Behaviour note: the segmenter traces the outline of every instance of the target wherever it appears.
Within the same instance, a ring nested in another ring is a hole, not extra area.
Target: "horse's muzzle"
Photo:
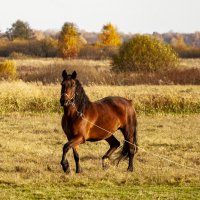
[[[64,106],[66,107],[70,105],[74,105],[74,100],[73,99],[71,100],[67,99],[69,100],[65,100],[65,99],[61,97],[60,100],[60,102],[61,106],[65,107]]]

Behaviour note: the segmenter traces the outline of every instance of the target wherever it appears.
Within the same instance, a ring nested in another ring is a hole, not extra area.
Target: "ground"
[[[66,140],[60,124],[61,114],[53,114],[13,113],[9,114],[1,115],[0,124],[1,129],[0,136],[1,138],[0,147],[0,186],[1,194],[0,199],[107,199],[200,199],[200,163],[199,159],[200,153],[200,144],[199,140],[200,126],[200,118],[199,114],[182,115],[174,115],[170,114],[164,115],[159,114],[146,116],[143,114],[138,116],[138,141],[140,149],[138,153],[135,157],[135,173],[128,173],[126,170],[128,164],[126,160],[121,163],[118,168],[112,165],[116,153],[113,157],[107,170],[103,170],[101,166],[101,158],[108,148],[108,145],[103,141],[95,143],[87,142],[79,147],[83,174],[75,174],[75,165],[71,151],[68,155],[71,168],[71,174],[65,174],[60,166],[60,162],[62,151],[62,147]],[[184,166],[182,167],[166,161],[153,155],[151,153],[167,158]],[[123,139],[120,132],[116,132],[116,136],[122,143]],[[191,169],[185,167],[191,167]]]

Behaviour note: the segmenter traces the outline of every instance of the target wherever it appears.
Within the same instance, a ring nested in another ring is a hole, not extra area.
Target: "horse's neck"
[[[84,113],[85,109],[87,109],[87,108],[91,103],[91,102],[85,92],[83,88],[82,88],[81,92],[76,91],[77,96],[75,97],[78,99],[75,99],[75,105],[78,112]]]

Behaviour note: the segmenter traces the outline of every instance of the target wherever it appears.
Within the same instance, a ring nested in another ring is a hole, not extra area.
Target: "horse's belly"
[[[104,125],[105,126],[98,125],[94,125],[90,130],[90,132],[88,136],[89,136],[87,140],[90,141],[95,141],[104,140],[108,138],[115,133],[115,131],[119,128],[118,125],[117,125],[113,127],[106,126]]]

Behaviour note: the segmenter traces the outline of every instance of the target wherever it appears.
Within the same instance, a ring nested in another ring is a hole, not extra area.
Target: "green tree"
[[[80,39],[77,28],[73,23],[67,23],[69,22],[65,23],[64,24],[60,33],[59,37],[58,46],[59,52],[61,56],[61,57],[66,58],[72,58],[77,56],[80,50]]]
[[[116,54],[113,58],[113,68],[111,68],[115,71],[147,71],[152,72],[159,71],[167,69],[170,69],[171,67],[175,67],[178,61],[178,59],[177,55],[170,45],[167,44],[160,40],[155,37],[144,35],[135,35],[135,36],[128,40],[127,42],[123,43],[119,50],[118,54]]]
[[[17,20],[16,22],[12,24],[12,27],[7,30],[6,34],[9,39],[12,40],[17,39],[15,38],[22,39],[32,39],[34,38],[34,34],[33,30],[32,30],[27,22],[24,22],[20,20]]]
[[[99,43],[100,45],[111,46],[119,46],[121,43],[121,39],[119,34],[118,33],[116,28],[110,23],[107,24],[103,26],[101,34],[99,36]]]

